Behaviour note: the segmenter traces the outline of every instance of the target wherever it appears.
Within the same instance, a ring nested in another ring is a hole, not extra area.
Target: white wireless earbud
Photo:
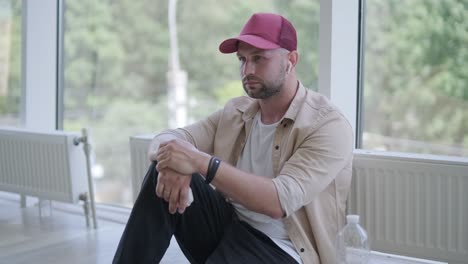
[[[289,74],[291,70],[292,66],[292,64],[289,60],[288,62],[288,67],[286,71],[287,71],[287,74]]]

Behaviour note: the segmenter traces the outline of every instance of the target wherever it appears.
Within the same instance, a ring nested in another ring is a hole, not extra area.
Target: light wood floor
[[[43,264],[51,264],[58,263],[62,264],[111,263],[116,248],[124,228],[124,224],[106,220],[98,219],[99,229],[87,228],[84,216],[56,209],[42,211],[43,215],[40,218],[37,203],[21,209],[19,199],[5,199],[0,196],[0,264],[24,264],[28,263]],[[173,239],[169,248],[161,263],[188,263]]]

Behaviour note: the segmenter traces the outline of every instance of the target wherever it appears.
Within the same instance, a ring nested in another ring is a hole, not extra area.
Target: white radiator
[[[148,169],[150,162],[147,157],[147,152],[150,141],[156,135],[152,134],[146,134],[144,135],[130,136],[131,165],[132,185],[133,197],[135,202],[141,188],[141,185]]]
[[[353,172],[353,180],[348,211],[360,215],[362,224],[368,232],[373,250],[431,259],[441,260],[451,263],[468,263],[468,158],[443,158],[436,156],[413,155],[392,153],[384,153],[380,154],[357,150],[354,155]]]
[[[77,146],[73,145],[73,139],[81,136],[76,133],[70,133],[59,131],[46,133],[29,131],[18,129],[0,128],[0,190],[10,192],[18,193],[23,195],[34,196],[47,200],[51,200],[76,203],[79,199],[80,194],[88,192],[86,165],[86,159],[81,145]]]

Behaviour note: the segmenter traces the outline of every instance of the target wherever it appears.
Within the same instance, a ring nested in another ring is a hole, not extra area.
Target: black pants
[[[194,202],[181,214],[177,213],[173,215],[168,212],[168,203],[155,195],[155,188],[158,174],[153,163],[150,167],[144,180],[142,188],[133,208],[114,257],[113,263],[159,263],[168,247],[172,236],[174,235],[183,253],[191,263],[297,263],[293,258],[277,246],[269,237],[238,219],[231,204],[225,201],[224,197],[204,182],[200,175],[194,174],[192,178],[191,186],[194,198]]]

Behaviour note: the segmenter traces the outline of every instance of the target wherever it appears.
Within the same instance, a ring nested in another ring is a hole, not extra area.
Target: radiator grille
[[[9,192],[13,192],[53,200],[68,202],[77,202],[79,193],[87,191],[86,165],[82,146],[73,146],[73,138],[80,136],[76,133],[58,132],[52,132],[48,133],[9,129],[0,129],[0,190]]]
[[[452,161],[440,159],[427,159],[378,155],[370,155],[357,151],[355,155],[353,167],[353,180],[348,211],[361,215],[362,223],[367,230],[374,250],[426,258],[430,258],[452,262],[466,263],[468,256],[468,159],[456,159]]]

